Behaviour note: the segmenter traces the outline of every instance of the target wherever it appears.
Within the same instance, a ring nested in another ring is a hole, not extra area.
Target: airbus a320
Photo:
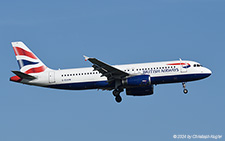
[[[21,71],[12,71],[15,75],[10,78],[10,81],[31,85],[57,89],[72,90],[100,89],[105,90],[112,90],[112,94],[113,94],[117,103],[121,102],[122,100],[120,93],[126,90],[126,95],[137,96],[153,95],[154,85],[172,83],[181,83],[183,86],[183,91],[186,95],[189,92],[186,88],[186,82],[199,80],[210,76],[212,72],[208,68],[204,67],[197,62],[193,61],[183,60],[167,61],[163,62],[143,63],[136,64],[118,65],[110,65],[99,60],[95,58],[84,56],[85,61],[89,61],[92,63],[92,67],[84,68],[66,69],[54,70],[47,67],[23,42],[12,42],[12,44],[16,57],[18,63]]]

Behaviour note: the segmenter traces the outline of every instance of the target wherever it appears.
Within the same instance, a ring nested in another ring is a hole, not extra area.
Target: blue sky
[[[30,141],[51,140],[58,141],[65,140],[69,141],[80,140],[106,140],[110,141],[119,140],[141,141],[158,140],[173,140],[173,134],[217,134],[225,136],[225,111],[224,75],[225,29],[225,0],[148,0],[144,1],[122,0],[106,1],[100,0],[66,1],[34,1],[22,0],[20,1],[3,1],[0,5],[0,45],[3,51],[0,57],[2,61],[1,69],[0,120],[0,140],[9,141]],[[54,69],[62,68],[90,67],[90,63],[84,61],[83,55],[92,56],[111,64],[123,64],[171,60],[175,60],[179,58],[197,61],[211,69],[213,73],[208,79],[187,83],[188,95],[183,94],[181,84],[156,85],[154,95],[142,97],[130,97],[122,93],[123,101],[120,105],[115,102],[111,92],[94,90],[80,91],[69,91],[49,89],[18,84],[8,81],[12,75],[11,70],[19,70],[10,41],[23,41],[45,64]]]

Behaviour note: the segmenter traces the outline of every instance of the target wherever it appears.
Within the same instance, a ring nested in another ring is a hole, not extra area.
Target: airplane
[[[85,60],[91,62],[93,67],[82,68],[68,69],[64,69],[54,70],[49,68],[21,41],[16,42],[11,43],[13,47],[16,57],[18,63],[21,71],[11,71],[16,75],[11,77],[10,76],[10,81],[31,85],[57,89],[72,90],[84,90],[91,89],[112,90],[112,93],[115,98],[116,102],[120,103],[122,100],[120,93],[126,90],[126,94],[129,96],[141,96],[152,95],[154,91],[154,85],[162,84],[175,83],[182,83],[184,93],[187,94],[186,83],[190,81],[194,81],[202,79],[208,77],[212,74],[211,70],[201,65],[197,62],[179,59],[180,60],[160,62],[146,63],[131,64],[123,65],[110,65],[99,60],[95,58],[84,56]]]

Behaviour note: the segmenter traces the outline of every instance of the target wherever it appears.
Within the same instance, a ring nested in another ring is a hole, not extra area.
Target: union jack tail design
[[[43,72],[47,69],[48,69],[44,63],[27,47],[23,42],[12,42],[12,44],[16,57],[18,64],[20,68],[20,71],[27,74],[34,73],[39,73]]]

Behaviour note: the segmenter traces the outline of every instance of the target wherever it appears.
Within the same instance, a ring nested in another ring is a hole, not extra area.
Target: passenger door
[[[49,83],[55,83],[55,72],[51,71],[49,73]]]
[[[186,68],[187,64],[187,63],[182,61],[180,58],[180,72],[182,73],[186,73],[187,71],[187,66]]]

